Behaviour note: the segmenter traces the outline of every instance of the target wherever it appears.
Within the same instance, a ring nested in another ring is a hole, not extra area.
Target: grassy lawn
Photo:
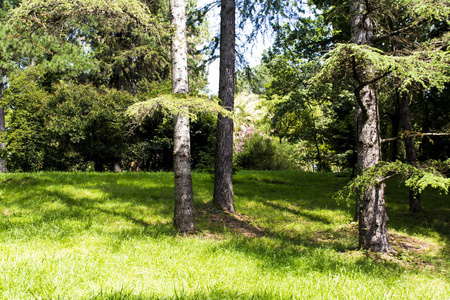
[[[178,236],[172,227],[173,201],[173,173],[37,173],[0,175],[0,299],[7,299],[450,299],[450,196],[427,190],[422,196],[423,212],[416,214],[408,213],[408,192],[393,181],[388,184],[387,197],[391,242],[397,254],[379,255],[357,249],[356,225],[352,221],[353,207],[332,199],[333,194],[347,182],[348,178],[329,173],[242,171],[234,176],[236,216],[221,213],[211,205],[213,181],[210,175],[198,173],[193,174],[198,233],[190,236]]]

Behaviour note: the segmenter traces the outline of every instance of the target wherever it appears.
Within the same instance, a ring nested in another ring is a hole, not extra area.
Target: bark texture
[[[373,71],[369,67],[364,70],[362,74],[355,74],[360,85],[355,89],[357,133],[357,160],[358,170],[360,174],[366,169],[373,166],[381,160],[381,140],[380,136],[378,107],[377,90],[375,86],[371,84],[364,83],[364,78]],[[360,247],[378,252],[386,252],[391,251],[388,239],[386,206],[385,199],[385,187],[383,183],[379,185],[366,187],[366,191],[360,195],[359,234],[359,241]],[[370,45],[370,39],[373,35],[373,21],[368,13],[368,1],[356,0],[351,7],[352,13],[351,26],[352,42],[358,44],[365,44]]]
[[[189,120],[186,115],[178,114],[174,119],[174,171],[175,193],[174,225],[180,233],[188,233],[195,230],[195,220],[193,194],[190,160],[190,127]],[[172,93],[188,94],[187,54],[186,29],[185,0],[170,0],[170,6],[172,18],[171,23],[175,31],[172,40]]]
[[[400,106],[402,125],[404,132],[411,132],[413,128],[412,127],[409,106],[409,98],[407,93],[402,93],[400,101]],[[406,135],[404,139],[406,156],[406,162],[409,164],[417,167],[417,158],[415,144],[414,140],[414,136],[410,136]],[[419,212],[421,209],[420,198],[420,194],[416,192],[411,188],[409,191],[409,201],[410,211],[415,212]]]
[[[2,106],[0,109],[0,133],[6,132],[5,131],[5,127],[6,129],[5,122],[5,114],[4,109]],[[0,158],[0,173],[4,173],[8,172],[4,160]],[[4,82],[0,82],[0,104],[3,96],[3,92],[5,84]],[[0,153],[2,152],[5,146],[5,143],[0,143]],[[4,79],[3,78],[3,73],[1,69],[0,70],[0,80]]]
[[[227,117],[219,116],[217,127],[217,146],[215,162],[214,203],[223,210],[234,214],[234,197],[232,181],[233,145],[233,120]],[[225,108],[231,112],[234,108],[234,84],[235,62],[235,0],[221,0],[221,21],[220,44],[220,60],[219,83],[219,96]]]

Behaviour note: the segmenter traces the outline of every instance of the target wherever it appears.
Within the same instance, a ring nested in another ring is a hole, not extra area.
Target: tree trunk
[[[6,132],[5,131],[6,127],[5,120],[5,112],[3,107],[0,107],[0,133]],[[5,143],[1,142],[0,145],[0,173],[4,173],[8,172],[4,161],[1,157],[3,150],[5,146]],[[6,84],[2,81],[0,83],[0,103],[1,103],[3,95],[4,85]],[[3,73],[1,69],[0,70],[0,80],[4,80],[3,79]]]
[[[360,247],[378,252],[386,252],[391,250],[388,240],[386,207],[384,190],[386,189],[383,183],[379,185],[367,187],[365,192],[361,193],[359,221],[359,241]],[[356,105],[356,111],[358,126],[357,139],[358,164],[358,168],[363,174],[365,169],[372,167],[381,160],[381,141],[379,131],[377,96],[375,91],[371,86],[366,86],[358,93],[368,113],[364,113],[358,103]]]
[[[363,173],[365,169],[372,167],[381,160],[381,142],[379,126],[378,101],[376,88],[372,85],[363,83],[362,74],[357,74],[362,84],[360,88],[355,89],[357,133],[357,156],[358,172]],[[385,199],[385,188],[384,183],[376,186],[369,186],[361,195],[361,210],[359,216],[359,241],[360,247],[378,252],[387,252],[391,250],[388,239],[386,206]],[[352,42],[358,44],[370,44],[370,39],[373,35],[373,22],[370,16],[367,12],[366,1],[360,0],[356,0],[351,7],[352,13],[351,26]],[[366,75],[372,71],[369,66],[365,71]]]
[[[401,96],[400,102],[400,106],[402,125],[404,131],[407,132],[407,131],[412,132],[411,116],[410,118],[409,103],[408,94],[404,92]],[[415,147],[414,136],[407,136],[404,140],[405,144],[406,160],[407,163],[416,167],[417,167],[416,149]],[[409,201],[410,211],[415,212],[419,212],[421,209],[420,198],[420,194],[416,192],[410,188],[409,193]]]
[[[190,160],[190,127],[186,109],[186,114],[179,114],[174,117],[174,171],[175,193],[174,225],[180,233],[188,233],[195,230],[195,220],[193,194]],[[185,0],[170,0],[170,7],[172,16],[171,23],[175,31],[172,38],[172,93],[188,94],[187,53],[186,30]]]
[[[396,137],[399,135],[400,127],[400,102],[399,104],[400,100],[399,101],[400,96],[398,92],[396,92],[394,96],[394,113],[391,117],[391,124],[392,124],[390,137]],[[396,161],[398,153],[398,140],[394,140],[389,143],[388,154],[387,160],[392,162]]]
[[[214,203],[223,210],[234,214],[234,197],[232,181],[233,145],[233,120],[227,117],[219,116],[217,126],[217,146],[215,164]],[[233,111],[234,107],[234,84],[235,62],[235,0],[221,0],[221,21],[220,44],[220,63],[219,86],[219,97],[222,101],[222,105],[229,111]]]

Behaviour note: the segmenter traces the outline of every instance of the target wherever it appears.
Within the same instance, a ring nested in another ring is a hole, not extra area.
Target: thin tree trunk
[[[357,125],[357,156],[358,170],[361,174],[368,168],[372,167],[381,160],[381,142],[379,124],[377,90],[373,85],[363,84],[361,88],[355,90],[356,110],[355,114]],[[388,239],[386,206],[385,199],[385,187],[383,183],[379,185],[366,187],[365,192],[361,193],[361,209],[359,217],[359,241],[360,247],[378,252],[387,252],[391,250]],[[357,44],[370,44],[370,39],[373,35],[373,22],[370,16],[367,12],[366,1],[360,0],[356,0],[351,7],[352,13],[351,25],[352,41]],[[369,66],[364,72],[372,72]]]
[[[3,107],[0,107],[0,133],[6,132],[5,131],[6,127],[5,118],[5,112]],[[0,104],[2,100],[5,83],[3,81],[3,71],[4,70],[0,69]],[[0,173],[4,173],[8,172],[4,160],[0,157]],[[3,143],[0,143],[0,156],[1,155],[5,146],[5,143],[1,142]]]
[[[186,107],[185,114],[179,114],[174,117],[174,171],[175,193],[174,225],[180,233],[188,233],[195,230],[195,220],[193,194],[190,160],[190,130],[189,121]],[[186,31],[185,0],[170,0],[170,7],[172,16],[171,23],[175,30],[172,40],[172,93],[188,94],[187,54]]]
[[[234,197],[232,181],[233,145],[233,120],[227,117],[219,116],[217,126],[217,146],[215,164],[214,203],[223,210],[234,214]],[[234,84],[235,62],[235,0],[221,0],[221,21],[220,44],[219,99],[220,98],[224,107],[229,111],[233,111],[234,107]]]
[[[431,120],[430,105],[431,105],[430,101],[425,101],[426,96],[427,98],[426,92],[422,92],[421,98],[423,98],[419,101],[422,103],[421,108],[421,127],[423,132],[429,132],[430,130],[431,124]],[[428,138],[424,136],[423,136],[420,143],[419,148],[419,159],[422,160],[426,160],[430,158],[429,154],[430,152],[430,142]]]
[[[390,137],[396,137],[399,135],[400,125],[400,99],[399,101],[400,96],[398,92],[396,92],[394,96],[394,113],[391,117],[391,123],[392,125]],[[398,141],[396,140],[389,143],[389,145],[387,159],[389,161],[394,161],[397,159],[398,151]]]
[[[390,138],[399,136],[401,114],[400,111],[400,94],[397,89],[394,94],[394,114],[390,116],[391,118],[391,123],[392,125]],[[398,153],[398,140],[395,140],[388,144],[388,151],[387,160],[392,162],[396,161]],[[389,29],[393,32],[398,31],[397,21],[392,16],[387,18]],[[395,52],[402,46],[398,41],[394,39],[391,44],[391,51]]]
[[[404,92],[401,96],[400,102],[400,106],[402,125],[404,131],[412,132],[412,127],[410,114],[409,107],[409,101],[408,94]],[[406,136],[404,140],[405,144],[406,158],[406,162],[409,164],[417,167],[417,160],[415,144],[414,140],[414,136]],[[421,210],[420,197],[419,193],[410,188],[409,191],[409,203],[410,211],[414,212],[418,212]]]

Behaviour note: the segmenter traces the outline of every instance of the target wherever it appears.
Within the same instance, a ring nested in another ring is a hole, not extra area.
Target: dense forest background
[[[113,10],[103,10],[94,1],[91,8],[79,6],[70,12],[50,1],[1,1],[1,17],[3,24],[0,34],[1,53],[0,61],[2,106],[5,116],[5,126],[2,130],[2,158],[9,171],[59,170],[64,171],[111,171],[115,170],[142,171],[172,170],[173,119],[160,109],[138,123],[126,112],[129,106],[171,91],[169,5],[164,1],[142,2],[139,8],[124,5],[126,17]],[[253,23],[256,29],[242,39],[251,40],[257,30],[272,28],[276,41],[265,53],[261,64],[254,68],[240,67],[236,74],[234,163],[237,168],[254,169],[299,169],[315,171],[356,171],[354,88],[343,75],[344,67],[325,81],[316,76],[322,71],[324,54],[333,52],[338,44],[350,41],[349,7],[342,3],[335,7],[326,2],[312,1],[307,15],[302,13],[305,7],[268,7],[265,11],[278,17],[263,21],[264,5],[247,8],[245,1],[237,6],[243,24]],[[428,84],[434,81],[419,74],[410,76],[408,85],[402,85],[392,69],[384,71],[378,82],[380,131],[383,139],[382,156],[385,161],[407,160],[407,137],[413,135],[418,161],[447,160],[450,152],[449,128],[450,120],[448,69],[435,65],[433,70],[440,75],[439,84]],[[440,12],[416,13],[416,20],[404,15],[401,8],[389,7],[390,11],[380,16],[377,27],[383,27],[384,37],[374,41],[372,45],[386,56],[407,56],[426,49],[430,52],[447,51],[448,23],[444,16],[449,6],[443,1],[445,9]],[[198,9],[194,1],[187,2],[189,84],[191,95],[207,94],[206,65],[218,40],[209,34],[205,13],[209,7]],[[191,125],[192,167],[198,170],[209,170],[213,168],[216,143],[216,116],[201,112]],[[138,20],[128,13],[134,9],[142,9],[145,14],[145,21]],[[404,103],[408,104],[409,116],[404,116]],[[347,57],[356,57],[348,51]]]

